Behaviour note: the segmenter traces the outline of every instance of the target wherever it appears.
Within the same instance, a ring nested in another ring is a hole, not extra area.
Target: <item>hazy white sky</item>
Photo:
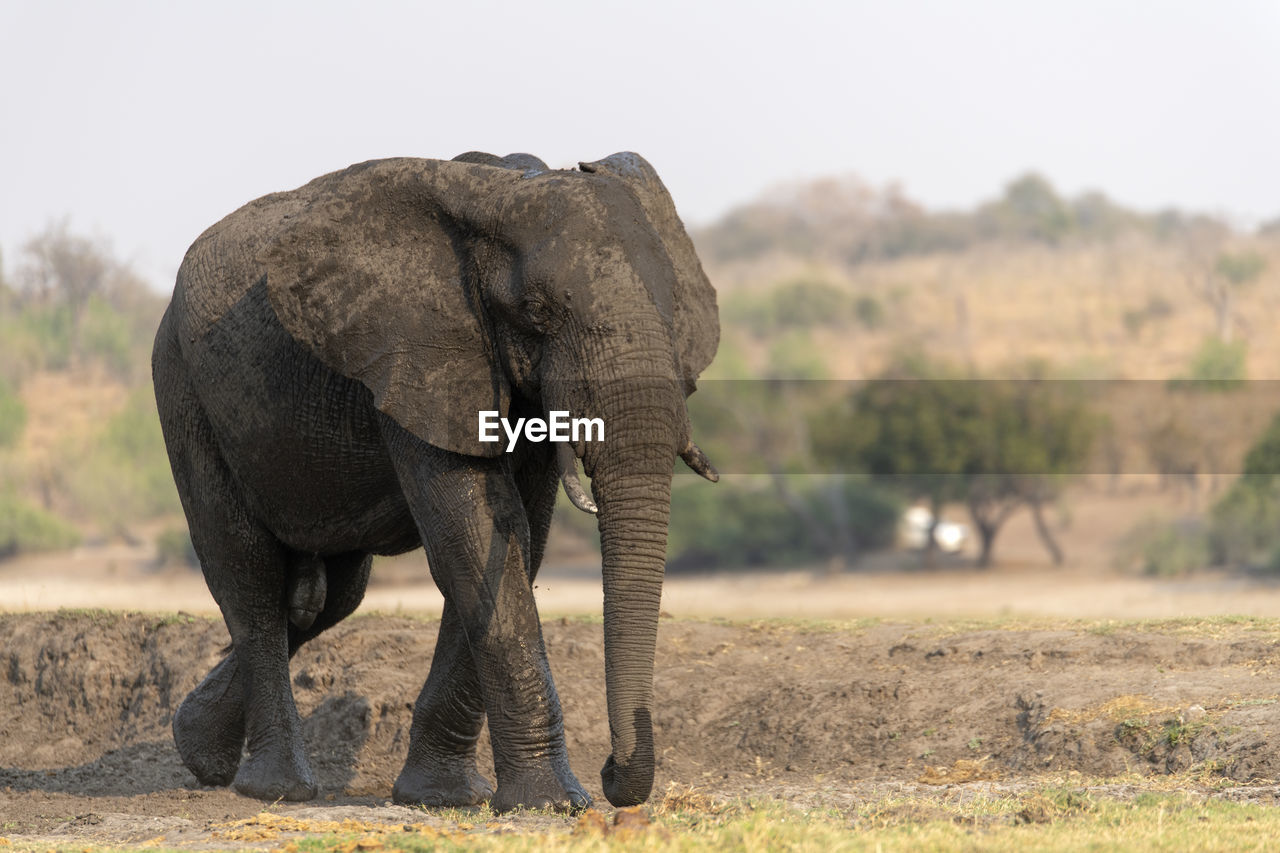
[[[634,149],[656,164],[687,222],[703,223],[783,180],[853,172],[876,184],[899,180],[909,195],[935,206],[962,206],[992,195],[1013,175],[1034,167],[1068,193],[1093,187],[1144,209],[1173,205],[1256,219],[1280,217],[1280,2],[1237,0],[1192,3],[1013,0],[814,2],[810,0],[502,3],[357,2],[79,2],[0,0],[0,243],[11,271],[22,243],[52,220],[69,215],[73,230],[99,235],[166,291],[186,246],[206,227],[247,200],[364,159],[404,155],[448,158],[467,149],[535,152],[555,167]]]

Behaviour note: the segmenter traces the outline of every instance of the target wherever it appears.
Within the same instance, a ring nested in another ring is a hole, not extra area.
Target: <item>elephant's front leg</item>
[[[477,769],[476,745],[485,720],[484,702],[475,665],[455,606],[446,602],[428,679],[415,704],[409,757],[395,785],[392,797],[399,803],[438,806],[473,806],[493,799],[494,790]],[[551,453],[534,453],[546,448],[525,444],[517,456],[517,482],[528,523],[530,540],[528,568],[530,583],[536,578],[558,492],[558,479]]]
[[[395,428],[389,438],[403,487],[421,531],[434,576],[463,630],[489,723],[498,787],[489,804],[498,812],[520,807],[572,810],[588,807],[590,799],[569,769],[560,706],[551,675],[529,577],[529,526],[508,460],[473,460],[428,447]],[[424,737],[432,736],[418,727],[402,780],[428,768],[415,767]]]
[[[494,794],[493,788],[477,769],[476,746],[485,718],[484,701],[477,673],[457,610],[450,601],[446,601],[429,675],[415,704],[407,762],[394,785],[393,800],[402,804],[453,807],[475,806],[490,800]]]

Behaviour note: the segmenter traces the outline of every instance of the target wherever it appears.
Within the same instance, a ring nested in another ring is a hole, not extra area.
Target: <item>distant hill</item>
[[[875,376],[896,353],[913,350],[995,376],[1033,360],[1047,364],[1055,375],[1089,378],[1172,378],[1224,370],[1249,378],[1280,378],[1280,265],[1280,223],[1245,234],[1211,215],[1173,211],[1147,213],[1120,206],[1099,192],[1064,198],[1045,178],[1029,173],[1009,183],[999,196],[968,211],[929,211],[894,187],[878,189],[853,178],[819,180],[774,191],[691,234],[720,297],[723,343],[713,370],[723,375],[798,375],[855,378]]]
[[[898,187],[875,188],[854,177],[830,178],[779,188],[728,213],[719,221],[692,234],[704,261],[720,265],[783,253],[848,267],[870,262],[961,251],[989,244],[1062,246],[1068,243],[1107,243],[1136,233],[1169,242],[1191,236],[1202,241],[1220,239],[1231,233],[1228,225],[1210,216],[1170,210],[1147,214],[1119,205],[1098,191],[1070,198],[1060,195],[1044,177],[1030,172],[1010,182],[999,196],[968,211],[931,211],[904,195]]]

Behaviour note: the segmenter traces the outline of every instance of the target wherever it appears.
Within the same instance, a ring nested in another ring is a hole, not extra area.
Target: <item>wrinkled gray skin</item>
[[[180,755],[199,780],[267,800],[305,800],[317,794],[290,686],[288,660],[302,644],[351,613],[363,597],[372,555],[401,553],[423,545],[446,601],[434,659],[415,707],[407,760],[393,790],[397,802],[447,806],[583,808],[590,802],[567,762],[561,714],[531,589],[542,555],[560,476],[573,497],[578,458],[589,475],[602,539],[607,696],[613,749],[601,773],[606,797],[619,807],[645,801],[653,779],[652,680],[673,461],[678,454],[711,479],[715,474],[690,439],[685,398],[714,354],[719,335],[715,297],[665,189],[647,161],[626,152],[571,171],[552,171],[530,154],[500,158],[472,151],[452,161],[403,159],[366,162],[250,203],[206,231],[187,252],[153,350],[155,390],[171,463],[202,569],[229,628],[233,649],[183,702],[172,725]],[[511,419],[559,410],[605,420],[605,440],[569,446],[522,441],[514,453],[477,441],[477,413],[495,408]],[[475,745],[487,715],[495,759],[496,792],[476,768]],[[575,504],[595,509],[579,489]]]

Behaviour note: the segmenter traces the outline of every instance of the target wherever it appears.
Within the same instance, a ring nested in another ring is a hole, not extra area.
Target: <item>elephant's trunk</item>
[[[673,461],[682,440],[683,399],[670,378],[646,382],[626,381],[627,394],[615,395],[616,403],[606,408],[618,413],[606,418],[606,439],[595,456],[588,455],[588,469],[593,472],[592,489],[598,506],[603,564],[604,626],[607,697],[612,752],[602,771],[603,790],[610,803],[620,807],[644,803],[652,790],[655,758],[652,724],[653,668],[665,562]]]

